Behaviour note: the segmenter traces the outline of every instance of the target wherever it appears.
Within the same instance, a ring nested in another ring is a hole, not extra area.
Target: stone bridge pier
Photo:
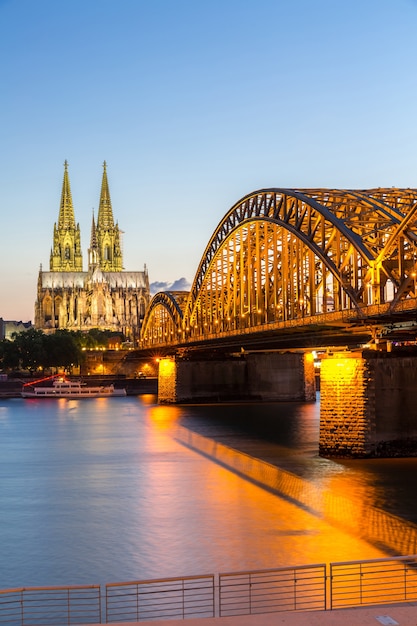
[[[321,456],[351,458],[370,457],[417,456],[417,356],[405,356],[398,353],[367,350],[367,351],[333,353],[321,361],[321,383],[319,452]]]
[[[406,356],[390,352],[363,350],[355,352],[337,352],[328,355],[321,361],[319,455],[326,457],[352,458],[417,456],[417,356]],[[246,401],[315,401],[316,395],[313,354],[296,352],[250,352],[223,360],[189,360],[178,358],[165,358],[160,361],[158,385],[158,402],[163,403]]]
[[[190,360],[170,358],[161,359],[159,365],[158,392],[158,402],[165,403],[234,401],[312,401],[316,399],[313,355],[309,354],[287,352],[283,353],[271,352],[249,352],[222,360]]]

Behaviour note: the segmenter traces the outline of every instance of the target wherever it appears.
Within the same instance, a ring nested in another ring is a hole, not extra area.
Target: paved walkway
[[[390,605],[366,608],[340,609],[331,611],[293,612],[285,612],[233,617],[174,620],[130,622],[113,623],[113,626],[169,626],[382,626],[417,626],[417,603],[410,603],[406,605]]]

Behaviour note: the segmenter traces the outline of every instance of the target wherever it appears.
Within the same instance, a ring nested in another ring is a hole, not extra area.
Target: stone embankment
[[[83,379],[90,385],[95,386],[105,384],[113,384],[117,388],[125,388],[128,396],[147,394],[157,394],[158,384],[157,378],[144,378],[140,379],[115,377],[109,376],[102,376],[98,377],[90,377]],[[5,381],[0,381],[0,398],[13,398],[20,397],[23,385],[33,379],[28,378],[26,379],[12,379]]]
[[[6,381],[0,381],[0,398],[4,398],[19,397],[22,387],[23,382],[16,380],[10,380]]]

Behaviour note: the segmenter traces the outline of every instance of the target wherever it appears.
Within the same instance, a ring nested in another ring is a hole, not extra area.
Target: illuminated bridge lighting
[[[237,202],[226,214],[212,235],[203,254],[190,291],[162,292],[154,296],[144,317],[140,343],[142,348],[196,344],[209,341],[274,332],[281,333],[310,326],[316,334],[327,328],[338,328],[353,333],[359,330],[371,338],[368,321],[374,325],[374,336],[400,321],[414,320],[417,308],[417,291],[415,277],[417,273],[417,189],[380,188],[371,190],[287,189],[271,188],[250,193]]]

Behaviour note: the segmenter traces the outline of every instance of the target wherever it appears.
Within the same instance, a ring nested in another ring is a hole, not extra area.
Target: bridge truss
[[[417,189],[382,188],[366,190],[296,189],[273,188],[256,191],[239,200],[227,213],[216,228],[203,254],[190,292],[163,292],[155,295],[146,313],[141,334],[141,348],[203,342],[219,336],[228,337],[273,329],[284,329],[296,325],[320,324],[320,320],[360,320],[363,324],[376,307],[387,317],[408,303],[415,311],[417,264]]]

